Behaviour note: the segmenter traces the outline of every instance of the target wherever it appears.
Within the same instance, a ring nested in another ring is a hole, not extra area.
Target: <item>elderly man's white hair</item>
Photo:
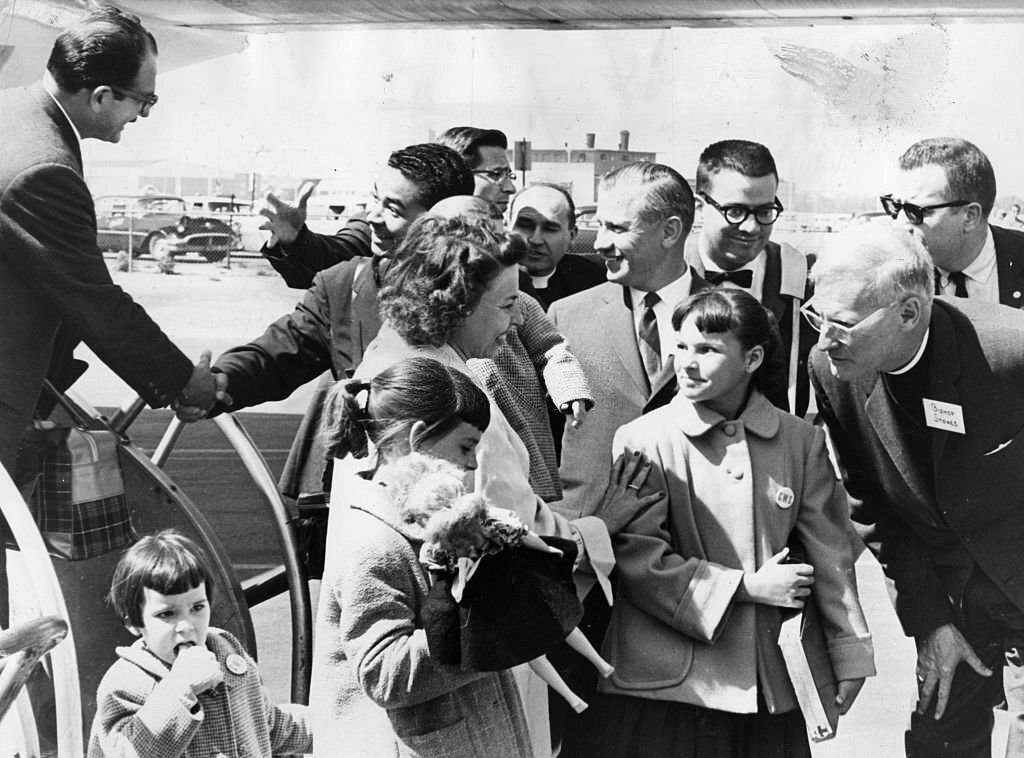
[[[924,245],[922,236],[915,228],[883,222],[872,222],[850,226],[829,239],[813,265],[811,276],[817,289],[842,282],[862,284],[862,296],[869,297],[879,306],[896,302],[908,294],[915,294],[929,304],[934,293],[934,264]]]

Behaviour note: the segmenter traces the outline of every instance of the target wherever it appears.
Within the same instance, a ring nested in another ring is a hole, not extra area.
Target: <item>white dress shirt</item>
[[[667,362],[668,356],[674,354],[676,343],[676,336],[671,323],[672,314],[676,306],[691,294],[692,276],[688,268],[685,273],[677,279],[656,291],[660,299],[653,307],[657,323],[662,366]],[[644,312],[644,298],[647,292],[630,287],[630,294],[633,307],[633,318],[634,330],[639,341],[640,321]]]
[[[1000,302],[994,239],[989,227],[984,245],[978,256],[963,270],[968,298],[997,304]],[[947,272],[937,267],[940,274],[940,294],[951,297],[955,296],[955,284],[950,280]]]

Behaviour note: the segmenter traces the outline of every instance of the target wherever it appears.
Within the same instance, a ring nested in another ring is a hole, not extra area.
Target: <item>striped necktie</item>
[[[640,353],[651,386],[661,370],[661,355],[660,340],[656,315],[654,309],[655,304],[659,302],[660,298],[655,292],[648,292],[643,299],[644,310],[640,319],[638,332]]]

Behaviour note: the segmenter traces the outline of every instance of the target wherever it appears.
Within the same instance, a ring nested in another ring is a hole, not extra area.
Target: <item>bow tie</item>
[[[742,288],[748,289],[752,286],[753,278],[753,271],[749,269],[743,269],[732,271],[705,271],[704,278],[710,285],[717,285],[726,282],[730,282]]]

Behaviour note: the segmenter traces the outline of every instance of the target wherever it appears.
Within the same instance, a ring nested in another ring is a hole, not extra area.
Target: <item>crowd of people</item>
[[[807,726],[777,640],[783,618],[812,604],[820,615],[836,684],[830,705],[845,715],[875,670],[872,639],[857,596],[854,561],[865,543],[884,566],[902,629],[917,642],[918,701],[905,736],[907,757],[988,757],[995,708],[1011,712],[1008,756],[1024,751],[1024,522],[1016,514],[1024,489],[1024,234],[988,224],[997,193],[992,166],[980,148],[960,138],[922,138],[898,157],[898,185],[879,199],[889,218],[838,232],[815,258],[770,238],[780,213],[778,168],[767,146],[741,138],[714,142],[698,157],[695,192],[677,170],[651,161],[624,164],[600,178],[594,259],[566,254],[576,231],[574,198],[557,184],[515,187],[502,131],[463,126],[390,153],[375,183],[373,207],[331,236],[305,227],[307,193],[292,204],[268,196],[264,255],[302,300],[249,342],[192,364],[111,278],[96,243],[95,215],[81,166],[80,139],[119,140],[122,129],[156,106],[157,43],[133,15],[103,6],[58,36],[41,84],[0,94],[0,464],[14,471],[22,429],[48,412],[43,379],[63,391],[82,373],[71,352],[82,341],[155,408],[171,404],[185,422],[255,406],[320,378],[281,478],[285,495],[330,492],[331,508],[315,638],[311,706],[273,705],[261,688],[255,662],[232,635],[209,626],[212,576],[201,548],[173,531],[145,537],[121,557],[110,588],[111,605],[138,642],[123,649],[100,686],[88,755],[268,755],[291,751],[328,756],[751,756],[810,756]],[[470,494],[473,512],[436,547],[438,525]],[[561,680],[572,697],[548,699],[548,682]],[[704,217],[695,246],[686,244],[698,208]]]

